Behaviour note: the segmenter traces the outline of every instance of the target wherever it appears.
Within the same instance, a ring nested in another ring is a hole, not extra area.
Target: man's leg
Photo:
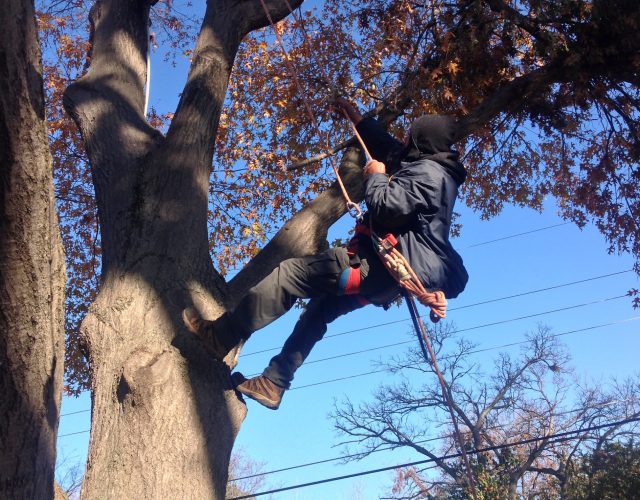
[[[349,266],[348,256],[344,248],[333,248],[321,253],[306,257],[289,259],[283,262],[244,296],[233,311],[224,314],[214,322],[202,320],[194,309],[187,309],[183,314],[184,321],[191,330],[202,336],[205,343],[214,340],[218,346],[214,350],[217,356],[221,357],[240,341],[248,339],[253,332],[264,327],[288,311],[298,299],[316,297],[337,292],[338,282],[341,272]]]
[[[246,339],[254,332],[266,326],[289,310],[298,299],[317,297],[337,293],[338,280],[342,271],[348,267],[348,256],[343,248],[333,248],[319,254],[306,257],[289,259],[281,263],[274,271],[255,286],[244,296],[233,311],[227,314],[228,319]]]
[[[296,324],[292,333],[286,341],[280,354],[274,357],[261,376],[247,380],[239,373],[234,374],[237,391],[259,402],[268,408],[276,410],[279,406],[285,389],[289,388],[295,372],[301,366],[313,347],[324,335],[327,329],[327,325],[338,317],[361,307],[369,301],[382,305],[391,301],[399,294],[400,288],[383,266],[375,255],[367,260],[368,255],[364,254],[362,258],[360,295],[336,295],[335,291],[319,297],[311,298],[306,309]]]
[[[327,329],[327,325],[339,316],[364,306],[367,302],[358,296],[346,296],[326,295],[311,299],[286,342],[280,354],[274,357],[262,375],[247,380],[241,373],[235,372],[233,376],[238,391],[248,397],[257,401],[267,408],[274,410],[278,408],[285,390],[289,388],[295,372],[302,364],[315,344],[322,338]]]
[[[263,375],[279,386],[288,389],[296,371],[303,363],[316,343],[322,339],[327,330],[327,325],[340,316],[363,307],[367,302],[358,296],[351,295],[347,296],[326,295],[318,298],[312,298],[283,346],[281,353],[272,358],[268,366],[264,371]]]

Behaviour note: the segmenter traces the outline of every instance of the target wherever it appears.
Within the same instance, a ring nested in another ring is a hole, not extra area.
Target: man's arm
[[[364,118],[356,108],[347,100],[341,97],[337,97],[333,104],[342,112],[346,114],[355,125],[364,142],[373,158],[386,164],[389,170],[394,171],[398,168],[404,148],[403,144],[392,136],[373,118]]]
[[[425,184],[398,178],[391,179],[384,173],[375,172],[375,167],[372,167],[372,172],[365,177],[365,201],[369,212],[375,221],[388,228],[404,226],[408,224],[417,212],[432,212],[434,207],[429,204],[429,198],[435,194],[426,191],[433,191],[433,187]]]

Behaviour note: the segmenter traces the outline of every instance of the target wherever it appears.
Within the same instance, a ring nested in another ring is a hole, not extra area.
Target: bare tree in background
[[[264,464],[257,462],[250,457],[244,449],[234,449],[231,458],[229,466],[229,480],[227,484],[226,494],[226,498],[231,498],[245,495],[265,489],[266,485],[266,477],[263,473]]]
[[[535,491],[540,483],[550,483],[547,479],[534,480],[542,473],[560,478],[576,450],[635,430],[629,427],[582,435],[575,443],[555,443],[549,435],[640,414],[640,402],[630,398],[631,391],[614,390],[611,394],[605,394],[600,386],[575,391],[577,385],[568,365],[569,359],[564,348],[545,326],[529,336],[518,357],[499,354],[490,373],[472,359],[476,346],[464,340],[454,341],[454,331],[436,325],[433,336],[434,343],[466,447],[471,450],[504,445],[522,440],[541,438],[533,443],[480,453],[472,456],[472,467],[479,491],[486,498],[503,498],[516,499],[526,491]],[[418,350],[413,351],[387,364],[389,371],[398,374],[400,382],[379,386],[371,402],[354,406],[348,399],[334,408],[335,426],[345,437],[348,452],[359,459],[383,448],[410,448],[432,462],[423,469],[414,468],[398,471],[391,498],[424,498],[446,494],[446,498],[467,498],[464,468],[459,460],[442,460],[441,456],[456,453],[457,444],[452,435],[448,409],[434,371]]]

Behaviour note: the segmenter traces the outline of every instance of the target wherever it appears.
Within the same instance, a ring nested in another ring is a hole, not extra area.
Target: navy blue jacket
[[[393,233],[399,241],[399,249],[408,261],[425,287],[431,291],[442,290],[448,298],[453,298],[463,291],[469,277],[460,256],[453,248],[449,240],[451,220],[460,182],[445,165],[430,159],[420,158],[414,161],[405,161],[407,148],[385,131],[376,120],[368,118],[358,124],[358,130],[373,157],[387,166],[387,171],[396,172],[390,177],[386,174],[372,174],[365,179],[365,200],[369,214],[373,218],[374,229],[378,234]],[[458,163],[458,167],[464,172],[463,167]]]

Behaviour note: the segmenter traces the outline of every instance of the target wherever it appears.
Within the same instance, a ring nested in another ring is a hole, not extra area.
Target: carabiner
[[[345,204],[350,215],[355,219],[360,222],[362,221],[363,215],[362,211],[359,205],[358,204],[351,201],[350,201]]]

